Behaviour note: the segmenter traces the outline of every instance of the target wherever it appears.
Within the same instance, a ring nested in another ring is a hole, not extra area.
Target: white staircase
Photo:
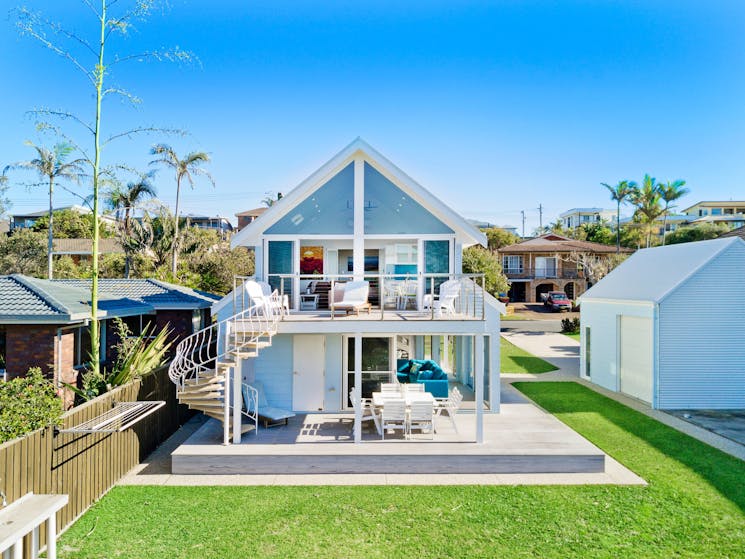
[[[223,422],[224,432],[224,443],[228,445],[232,431],[234,443],[240,441],[241,415],[247,416],[258,427],[257,405],[252,406],[252,410],[242,410],[242,380],[240,376],[240,365],[243,360],[257,357],[261,349],[271,346],[272,338],[277,333],[277,325],[283,313],[279,295],[275,293],[260,300],[252,301],[251,306],[222,321],[213,324],[187,337],[178,344],[175,357],[169,367],[169,376],[177,388],[177,397],[181,403]],[[251,398],[256,402],[257,394],[253,387],[246,386]]]

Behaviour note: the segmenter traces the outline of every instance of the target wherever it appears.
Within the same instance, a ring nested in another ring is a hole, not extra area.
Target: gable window
[[[520,255],[504,255],[502,262],[503,271],[506,273],[516,274],[523,273],[523,257]]]

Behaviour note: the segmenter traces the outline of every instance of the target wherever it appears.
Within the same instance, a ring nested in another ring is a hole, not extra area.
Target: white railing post
[[[224,369],[223,394],[224,405],[223,414],[223,444],[227,446],[230,442],[230,374],[231,368]],[[225,334],[224,339],[224,354],[229,354],[229,346],[230,326],[230,322],[225,322],[224,325]],[[215,372],[217,375],[217,366],[219,358],[219,351],[216,351],[217,355],[215,365]]]

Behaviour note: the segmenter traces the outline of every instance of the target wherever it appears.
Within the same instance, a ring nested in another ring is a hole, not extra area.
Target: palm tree
[[[174,169],[176,181],[175,229],[174,240],[177,241],[179,237],[179,207],[181,182],[185,178],[191,187],[194,188],[194,176],[206,176],[215,187],[214,180],[210,173],[200,166],[210,162],[210,156],[204,152],[190,152],[181,160],[173,148],[165,144],[159,144],[152,147],[151,154],[160,156],[158,159],[151,161],[151,165],[158,164]],[[172,253],[172,275],[176,277],[177,265],[178,243],[174,241]]]
[[[658,189],[661,199],[664,203],[663,234],[663,246],[665,245],[666,235],[666,223],[668,214],[668,210],[676,207],[670,204],[679,199],[691,191],[683,186],[687,183],[683,180],[665,182],[658,185]]]
[[[617,218],[616,223],[617,249],[616,253],[620,253],[620,206],[630,197],[637,186],[634,181],[621,180],[617,185],[613,186],[606,183],[600,183],[611,193],[611,199],[617,202]]]
[[[35,170],[44,182],[38,184],[48,185],[49,205],[48,249],[47,260],[47,275],[50,280],[53,276],[53,196],[55,182],[59,180],[68,180],[79,183],[84,174],[82,165],[87,161],[83,159],[76,159],[67,163],[68,157],[74,152],[74,148],[68,143],[58,143],[50,150],[27,141],[26,145],[36,149],[37,157],[31,160],[14,164],[12,168]]]
[[[121,234],[124,240],[130,237],[132,232],[132,227],[131,212],[146,198],[152,198],[156,196],[156,188],[150,183],[151,174],[144,174],[138,181],[128,183],[125,188],[117,187],[111,190],[108,195],[108,205],[118,213],[123,210],[124,216],[122,221]],[[127,250],[127,243],[123,242],[125,249],[125,277],[129,279],[130,273],[132,251]]]
[[[663,214],[664,210],[661,204],[661,195],[656,183],[656,179],[647,174],[645,174],[641,187],[634,188],[629,198],[631,202],[636,208],[637,213],[647,225],[647,237],[646,246],[648,249],[651,243],[652,230],[654,222]]]

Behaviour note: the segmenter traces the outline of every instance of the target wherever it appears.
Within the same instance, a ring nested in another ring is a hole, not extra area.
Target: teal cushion
[[[434,377],[434,371],[429,370],[425,370],[420,372],[417,380],[419,381],[428,380],[432,380]]]
[[[411,366],[411,360],[405,359],[398,359],[397,362],[397,372],[404,373],[402,372],[407,372],[410,370]]]

